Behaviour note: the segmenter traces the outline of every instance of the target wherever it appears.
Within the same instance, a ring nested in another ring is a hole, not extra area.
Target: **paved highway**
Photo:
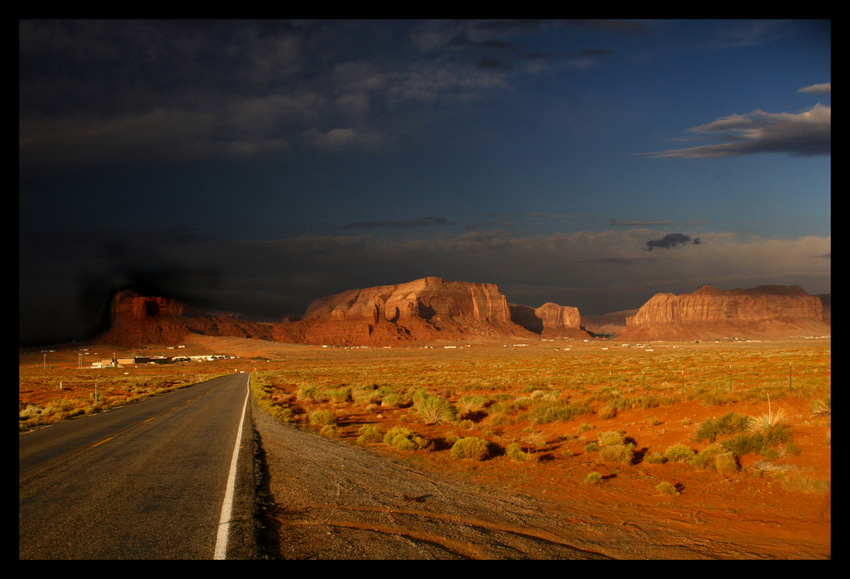
[[[248,381],[249,374],[232,374],[100,414],[71,420],[19,436],[19,558],[24,559],[197,559],[250,558],[254,557],[253,516],[253,451]]]

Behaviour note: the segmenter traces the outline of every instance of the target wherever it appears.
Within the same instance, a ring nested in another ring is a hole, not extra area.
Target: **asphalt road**
[[[75,419],[19,436],[19,558],[24,559],[240,559],[254,558],[254,465],[250,402],[246,405],[249,374],[233,374],[99,414]]]

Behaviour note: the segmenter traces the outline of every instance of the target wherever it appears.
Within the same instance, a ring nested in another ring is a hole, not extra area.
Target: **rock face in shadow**
[[[578,308],[548,302],[537,308],[532,308],[528,306],[509,304],[512,320],[519,325],[543,338],[588,338],[589,334],[582,328],[582,320]]]
[[[114,296],[110,308],[111,328],[98,339],[99,342],[130,348],[146,345],[177,345],[189,332],[215,336],[231,336],[264,339],[271,339],[272,335],[273,325],[247,321],[231,314],[218,316],[207,314],[173,299],[159,297],[145,296],[131,289],[119,290]]]
[[[543,329],[542,336],[547,337],[587,337],[586,332],[582,329],[581,322],[581,317],[578,308],[569,306],[563,306],[550,302],[544,304],[535,310],[536,315],[543,321]]]
[[[624,339],[675,339],[741,337],[777,337],[817,333],[830,334],[830,328],[823,320],[823,304],[817,296],[810,295],[797,286],[760,286],[750,289],[720,290],[708,285],[700,288],[693,293],[677,295],[668,293],[656,294],[633,315],[627,318],[625,331],[617,337]]]

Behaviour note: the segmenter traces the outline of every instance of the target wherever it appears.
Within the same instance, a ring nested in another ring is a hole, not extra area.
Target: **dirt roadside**
[[[372,560],[443,559],[663,559],[765,558],[757,549],[705,539],[648,521],[625,520],[563,504],[508,493],[410,467],[402,461],[306,430],[278,422],[255,405],[253,411],[260,469],[260,500],[261,546],[268,559],[365,559]]]

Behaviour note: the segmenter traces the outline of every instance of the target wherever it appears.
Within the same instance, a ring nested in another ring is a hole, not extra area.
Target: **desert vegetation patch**
[[[723,532],[794,534],[829,547],[831,519],[831,347],[829,341],[709,343],[670,342],[647,344],[567,340],[528,345],[443,348],[361,348],[282,347],[263,356],[206,364],[203,377],[187,366],[182,377],[138,369],[127,375],[115,373],[110,387],[104,373],[96,374],[105,403],[135,395],[143,388],[170,387],[234,370],[250,372],[255,404],[279,421],[420,466],[526,494],[599,507],[600,516],[630,518],[649,517],[687,526],[698,525],[697,532],[728,526]],[[21,427],[53,405],[91,399],[92,372],[69,369],[46,371],[34,365],[21,372],[20,419]],[[58,390],[58,380],[67,380],[69,390]],[[52,398],[38,393],[50,390]]]

